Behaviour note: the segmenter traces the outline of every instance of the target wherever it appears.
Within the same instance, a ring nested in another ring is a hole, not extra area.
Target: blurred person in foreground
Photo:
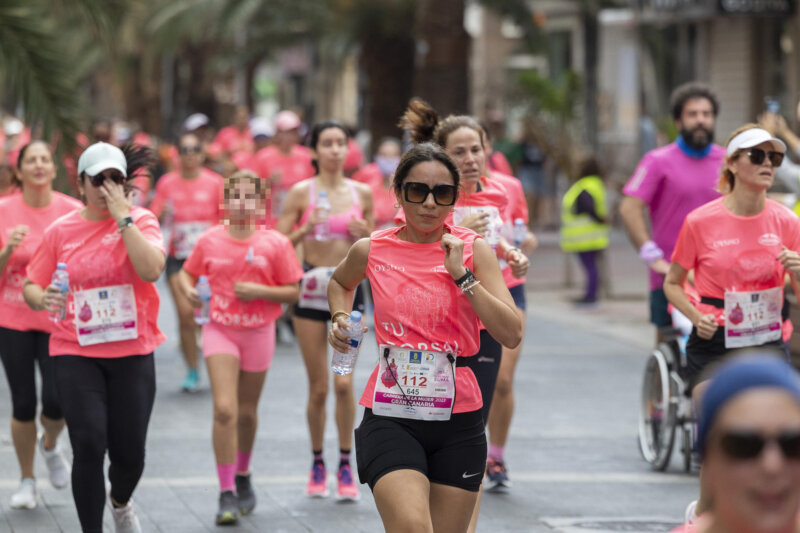
[[[372,190],[375,221],[376,228],[383,229],[393,226],[393,219],[398,209],[396,197],[392,183],[395,171],[399,163],[402,153],[402,145],[399,139],[392,137],[385,137],[380,141],[372,163],[363,167],[353,175],[353,180],[369,185]]]
[[[691,523],[678,527],[672,533],[787,533],[800,531],[800,390],[800,374],[785,361],[764,349],[727,360],[712,374],[709,386],[702,400],[697,446],[703,458],[704,474],[703,484],[713,500],[713,508]]]

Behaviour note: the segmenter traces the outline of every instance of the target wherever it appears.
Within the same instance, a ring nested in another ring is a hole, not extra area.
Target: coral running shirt
[[[221,175],[202,167],[198,176],[192,179],[182,179],[180,172],[171,172],[166,174],[159,179],[156,185],[154,197],[150,205],[150,210],[160,218],[168,201],[172,203],[173,210],[172,217],[172,224],[176,227],[181,224],[194,223],[206,223],[209,227],[220,223],[224,196],[224,181]],[[168,250],[171,256],[175,255],[175,241],[177,236],[173,230],[172,241]]]
[[[384,177],[376,163],[370,163],[354,174],[352,178],[354,181],[358,181],[367,185],[371,188],[373,197],[373,210],[376,228],[384,229],[393,226],[393,220],[398,210],[397,205],[397,198],[390,184],[388,190],[384,185]]]
[[[245,130],[241,131],[235,126],[228,126],[221,129],[217,134],[211,144],[213,146],[212,151],[216,151],[223,152],[227,154],[233,154],[237,152],[245,152],[252,153],[254,150],[254,141],[248,126]]]
[[[675,142],[668,145],[651,151],[646,154],[623,189],[623,194],[641,199],[649,207],[652,230],[652,240],[663,250],[665,260],[672,256],[673,249],[685,217],[694,209],[720,196],[716,187],[725,154],[725,148],[714,144],[709,154],[701,159],[691,157],[685,154]],[[650,269],[650,290],[662,288],[664,278]]]
[[[413,243],[399,239],[397,235],[402,226],[373,232],[370,238],[370,247],[366,273],[373,293],[375,333],[378,346],[385,344],[424,350],[451,352],[458,357],[472,356],[479,350],[479,320],[467,298],[456,285],[444,266],[444,253],[438,241],[433,243]],[[480,409],[482,405],[481,393],[474,375],[468,367],[456,367],[456,395],[453,413],[470,412]],[[464,241],[463,256],[465,265],[473,270],[473,243],[480,236],[468,229],[446,225],[444,229]],[[378,371],[377,366],[370,377],[360,401],[361,405],[371,408]]]
[[[211,288],[210,319],[216,323],[234,328],[256,328],[275,321],[282,313],[281,303],[261,299],[243,301],[235,296],[234,284],[238,282],[252,282],[270,286],[278,286],[299,282],[303,276],[303,271],[289,238],[274,230],[259,229],[248,238],[243,240],[233,238],[223,225],[218,225],[203,233],[183,266],[186,271],[196,278],[203,275],[208,277]]]
[[[256,153],[254,161],[253,168],[262,179],[276,179],[276,188],[287,191],[295,184],[311,177],[316,174],[311,162],[312,161],[311,152],[305,146],[294,145],[288,155],[283,154],[276,146],[272,145],[261,149]]]
[[[678,238],[672,260],[688,271],[694,269],[694,284],[701,297],[724,299],[725,291],[737,292],[763,290],[783,286],[786,272],[781,262],[776,259],[784,246],[793,251],[800,251],[800,219],[788,208],[767,198],[763,211],[755,216],[738,216],[730,212],[723,203],[724,198],[719,198],[691,212],[686,219]],[[697,306],[702,313],[713,313],[717,318],[717,323],[724,326],[724,310],[700,302]]]
[[[10,235],[17,226],[24,225],[28,227],[28,233],[11,255],[4,269],[0,274],[0,327],[22,331],[35,330],[49,332],[51,324],[46,311],[35,312],[24,302],[23,287],[28,263],[41,242],[46,228],[59,217],[83,207],[81,202],[73,198],[54,191],[49,205],[41,208],[34,208],[25,203],[21,193],[0,200],[0,211],[3,215],[0,219],[0,249],[6,245]]]
[[[154,283],[143,281],[135,271],[115,220],[111,217],[102,221],[90,221],[83,218],[80,212],[76,210],[56,220],[46,230],[41,244],[35,252],[27,268],[27,278],[43,288],[48,286],[59,262],[66,263],[70,283],[66,319],[52,324],[49,348],[51,356],[72,355],[102,358],[116,358],[133,355],[142,355],[152,353],[166,338],[157,325],[160,300]],[[76,310],[74,304],[74,293],[78,291],[131,284],[135,296],[137,337],[133,339],[80,346],[76,330],[76,319],[85,322],[92,319],[92,308]],[[131,210],[131,216],[148,243],[163,252],[163,238],[156,217],[146,209],[135,206]]]
[[[510,244],[514,245],[513,238],[513,227],[515,219],[522,219],[525,223],[527,228],[529,217],[527,204],[523,189],[520,181],[515,177],[498,172],[492,171],[490,180],[496,180],[500,182],[506,190],[508,195],[508,204],[506,213],[503,216],[506,232],[504,236]],[[507,287],[512,288],[525,283],[527,277],[517,278],[513,276],[511,267],[507,265],[502,270],[503,277]]]

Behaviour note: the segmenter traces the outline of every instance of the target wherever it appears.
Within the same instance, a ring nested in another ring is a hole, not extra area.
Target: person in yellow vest
[[[609,226],[607,220],[608,213],[605,187],[596,158],[590,156],[581,161],[579,178],[567,191],[562,201],[561,247],[565,252],[577,254],[586,273],[587,280],[585,295],[574,303],[580,304],[592,304],[596,302],[599,283],[598,254],[609,246]]]

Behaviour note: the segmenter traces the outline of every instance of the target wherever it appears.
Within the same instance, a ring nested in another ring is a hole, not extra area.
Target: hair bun
[[[401,128],[410,132],[411,138],[415,144],[419,144],[432,141],[435,130],[439,122],[439,116],[435,109],[429,104],[420,98],[415,97],[410,100],[407,108],[405,112],[402,116],[398,125]]]

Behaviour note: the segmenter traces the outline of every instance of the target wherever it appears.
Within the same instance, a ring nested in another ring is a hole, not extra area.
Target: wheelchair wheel
[[[639,420],[639,445],[643,458],[656,470],[661,471],[665,470],[669,463],[674,442],[676,428],[677,406],[676,402],[677,386],[670,378],[669,371],[669,362],[674,360],[671,347],[666,343],[661,343],[651,354],[647,359],[642,387],[642,391]]]
[[[685,423],[682,427],[682,444],[681,449],[683,456],[683,463],[684,471],[688,474],[691,470],[692,446],[693,439],[691,431]]]

